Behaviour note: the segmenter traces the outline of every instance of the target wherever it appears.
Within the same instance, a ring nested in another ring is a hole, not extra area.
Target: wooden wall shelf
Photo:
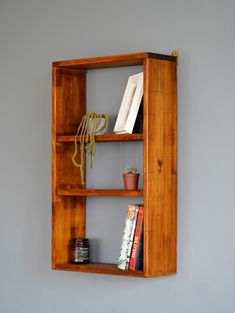
[[[65,270],[94,273],[120,275],[135,277],[153,277],[172,274],[176,273],[176,184],[177,180],[176,153],[176,95],[177,57],[146,52],[139,53],[53,62],[52,67],[53,95],[52,130],[52,268],[58,270]],[[73,148],[74,137],[77,131],[77,127],[86,111],[86,74],[88,70],[128,66],[134,66],[142,64],[144,77],[143,118],[143,134],[105,134],[96,136],[96,142],[120,142],[143,141],[143,149],[144,171],[143,176],[144,190],[130,191],[111,189],[81,189],[80,171],[72,164],[71,159]],[[144,209],[144,247],[143,272],[123,271],[118,269],[115,264],[108,264],[94,263],[80,266],[69,263],[68,244],[72,237],[86,237],[86,196],[143,197]]]

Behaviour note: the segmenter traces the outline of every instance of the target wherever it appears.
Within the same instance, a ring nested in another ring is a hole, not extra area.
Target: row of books
[[[129,270],[138,271],[143,270],[143,221],[144,209],[142,204],[129,204],[128,206],[126,219],[124,231],[122,241],[119,259],[118,260],[117,267],[122,270]]]

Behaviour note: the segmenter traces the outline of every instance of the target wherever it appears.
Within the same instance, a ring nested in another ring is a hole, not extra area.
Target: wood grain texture
[[[82,116],[86,113],[86,109],[85,105],[86,101],[86,71],[82,70],[61,68],[57,68],[56,71],[55,83],[56,105],[56,135],[67,135],[76,134],[77,128],[81,120]]]
[[[176,273],[176,63],[164,61],[165,60],[146,59],[144,66],[144,133],[144,204],[145,210],[144,231],[144,271],[147,276],[158,276]]]
[[[143,196],[143,190],[132,190],[112,189],[108,189],[110,190],[104,189],[83,189],[76,187],[66,185],[68,186],[61,186],[57,188],[57,194],[63,196],[109,196],[135,197],[139,197]]]
[[[105,134],[103,135],[96,135],[95,138],[96,142],[110,142],[129,141],[142,141],[143,139],[143,134]],[[57,142],[74,142],[75,138],[74,134],[70,136],[57,136]],[[80,137],[81,136],[78,136],[78,142]]]
[[[85,187],[81,184],[80,169],[77,167],[75,167],[72,161],[72,156],[74,152],[74,144],[72,143],[65,144],[61,143],[56,143],[56,158],[57,180],[57,186],[64,185],[76,185],[80,187],[80,188],[84,188]],[[80,151],[78,151],[78,161],[80,156]]]
[[[144,277],[144,273],[140,271],[135,271],[137,272],[126,270],[121,270],[117,268],[116,264],[98,263],[94,263],[78,265],[76,264],[64,263],[66,264],[57,264],[55,265],[55,269],[81,272],[93,273],[100,274],[106,274],[117,275],[135,277]]]
[[[141,52],[137,53],[131,54],[126,54],[111,56],[88,58],[74,60],[70,60],[60,61],[53,62],[53,66],[60,67],[72,68],[89,69],[96,69],[105,68],[120,67],[127,66],[142,65],[147,57],[148,58],[162,59],[175,62],[177,59],[175,56],[159,54],[148,52]]]
[[[52,267],[55,268],[55,264],[69,262],[68,245],[71,238],[78,236],[85,236],[85,197],[73,197],[67,198],[58,196],[56,192],[57,188],[57,184],[64,184],[71,183],[81,185],[79,171],[73,166],[71,161],[73,145],[71,144],[66,145],[56,142],[57,135],[61,133],[66,134],[76,131],[77,123],[79,123],[85,111],[85,72],[76,70],[68,70],[53,68],[52,79],[52,99],[53,103],[52,110]]]
[[[177,180],[176,155],[176,77],[177,57],[148,53],[137,53],[135,54],[57,62],[53,63],[53,75],[52,155],[52,267],[56,269],[84,272],[141,277],[151,277],[172,274],[176,273],[176,184]],[[104,142],[121,141],[136,141],[143,140],[144,154],[144,190],[131,191],[119,190],[86,190],[85,186],[81,186],[79,170],[73,166],[71,159],[74,147],[74,137],[79,123],[86,110],[86,69],[103,68],[109,67],[138,65],[143,63],[144,77],[144,134],[115,134],[97,135],[95,140]],[[144,204],[144,272],[121,271],[113,264],[104,264],[94,263],[80,266],[69,264],[68,245],[70,239],[77,236],[85,237],[85,204],[86,196],[143,196]]]
[[[57,201],[53,202],[52,213],[52,263],[52,267],[55,268],[55,264],[65,263],[69,262],[69,242],[71,238],[78,237],[85,237],[85,203],[83,198],[73,197],[57,197]]]

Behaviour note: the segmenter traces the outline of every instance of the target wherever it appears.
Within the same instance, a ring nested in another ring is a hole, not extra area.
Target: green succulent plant
[[[137,172],[137,168],[136,168],[132,166],[129,166],[124,168],[124,173],[127,174],[136,174]]]

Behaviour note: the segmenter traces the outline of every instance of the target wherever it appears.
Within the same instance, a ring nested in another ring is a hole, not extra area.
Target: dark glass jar
[[[77,237],[78,238],[75,238],[71,239],[70,244],[70,261],[71,263],[80,264],[86,264],[90,263],[90,249],[89,240],[90,239]]]

